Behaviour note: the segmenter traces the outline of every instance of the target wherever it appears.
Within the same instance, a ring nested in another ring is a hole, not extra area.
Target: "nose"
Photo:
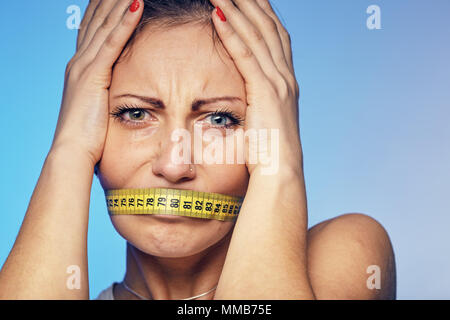
[[[160,151],[157,157],[153,160],[152,167],[153,174],[157,176],[165,179],[171,183],[179,183],[191,180],[195,178],[195,168],[193,164],[186,163],[177,161],[173,158],[173,153],[179,152],[179,147],[176,142],[171,141],[170,137],[167,139],[160,143]]]

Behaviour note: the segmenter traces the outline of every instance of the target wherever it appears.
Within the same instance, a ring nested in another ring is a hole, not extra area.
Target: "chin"
[[[146,254],[163,258],[180,258],[192,256],[198,254],[219,243],[229,232],[234,226],[235,222],[226,222],[194,218],[166,216],[112,216],[111,219],[116,230],[122,237],[139,250]]]

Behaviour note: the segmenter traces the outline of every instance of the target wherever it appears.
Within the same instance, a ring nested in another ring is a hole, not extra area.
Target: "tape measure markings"
[[[108,210],[111,215],[160,214],[175,215],[207,219],[214,219],[222,221],[232,221],[238,216],[243,199],[236,197],[226,195],[188,190],[152,188],[150,189],[131,189],[109,190],[105,192]]]

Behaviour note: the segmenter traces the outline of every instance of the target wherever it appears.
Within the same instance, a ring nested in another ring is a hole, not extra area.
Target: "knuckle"
[[[280,99],[283,100],[287,99],[289,97],[291,92],[289,84],[287,82],[284,78],[285,77],[280,76],[277,80],[274,80],[272,84],[275,95]]]
[[[240,54],[241,58],[245,59],[249,59],[253,57],[253,53],[251,49],[247,46],[242,49]]]
[[[264,94],[265,98],[269,99],[273,99],[273,98],[278,96],[278,89],[275,83],[272,81],[268,79],[265,82],[265,83],[262,88],[262,92],[264,92]]]
[[[97,15],[92,18],[90,29],[93,25],[96,28],[98,28],[98,26],[103,24],[104,20],[104,17],[102,17],[98,15]]]
[[[68,61],[68,62],[66,66],[66,72],[70,71],[70,70],[72,67],[75,61],[74,57],[72,58]]]
[[[66,76],[69,82],[71,82],[75,81],[79,79],[81,74],[81,69],[79,65],[75,63],[74,63],[71,67],[66,70]]]
[[[289,74],[288,78],[287,79],[288,83],[292,89],[293,87],[295,90],[298,86],[298,83],[296,79],[293,75]]]
[[[273,32],[278,32],[278,27],[276,23],[273,19],[269,17],[266,22],[265,24],[270,31]]]
[[[294,83],[294,87],[296,95],[299,96],[300,92],[300,86],[298,82],[299,81],[295,81]]]
[[[257,0],[258,4],[264,9],[269,9],[271,8],[270,4],[268,0]]]
[[[66,68],[65,72],[64,75],[65,73],[65,78],[68,78],[70,74],[70,68]]]
[[[282,35],[285,40],[288,44],[291,44],[292,43],[292,39],[290,34],[283,26],[282,31]]]
[[[280,80],[278,84],[277,83],[278,93],[279,97],[284,100],[285,99],[290,96],[290,91],[289,86],[285,80]]]
[[[263,40],[263,36],[262,33],[255,28],[253,28],[251,32],[253,38],[257,41],[261,41]]]
[[[114,22],[111,16],[109,14],[104,20],[102,24],[102,28],[105,29],[110,29],[114,26]]]
[[[266,91],[268,95],[266,97],[267,101],[268,101],[274,105],[278,105],[282,98],[280,95],[279,89],[277,85],[272,82],[272,84],[271,82],[267,91]]]
[[[106,38],[105,43],[104,43],[107,48],[114,48],[118,46],[119,44],[117,39],[114,35],[114,33],[112,33]]]
[[[68,62],[66,66],[65,73],[68,74],[72,69],[74,65],[76,60],[75,56],[71,58]]]

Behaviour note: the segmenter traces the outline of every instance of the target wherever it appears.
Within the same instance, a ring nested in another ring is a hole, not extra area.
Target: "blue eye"
[[[211,123],[214,125],[221,126],[225,126],[229,124],[229,120],[226,116],[222,115],[213,115],[215,116],[211,116]]]
[[[227,128],[239,125],[242,125],[243,121],[240,117],[229,111],[218,111],[208,116],[210,124],[214,127],[222,127]]]

